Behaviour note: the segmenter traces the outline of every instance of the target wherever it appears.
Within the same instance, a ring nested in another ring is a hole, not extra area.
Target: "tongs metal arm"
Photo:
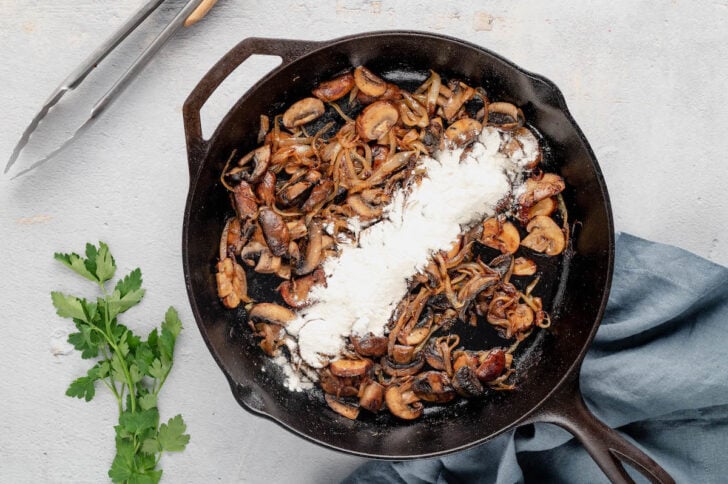
[[[148,63],[167,41],[182,25],[189,26],[202,19],[218,0],[189,0],[175,17],[140,55],[99,101],[95,104],[89,117],[62,145],[15,176],[19,176],[39,166],[62,150],[100,115]],[[151,0],[144,5],[101,45],[56,88],[25,130],[14,150],[5,168],[5,174],[13,166],[23,148],[27,144],[32,133],[54,105],[68,92],[77,88],[89,74],[111,52],[155,10],[159,7],[165,0]]]

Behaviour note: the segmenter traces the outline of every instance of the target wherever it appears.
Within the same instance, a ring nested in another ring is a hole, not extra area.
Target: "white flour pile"
[[[341,257],[328,259],[323,266],[327,279],[327,286],[315,286],[308,297],[315,303],[300,311],[297,318],[285,330],[299,341],[297,347],[301,360],[312,367],[320,368],[339,355],[346,336],[371,334],[382,335],[394,309],[407,292],[407,280],[426,265],[433,252],[451,247],[464,227],[494,214],[499,201],[508,195],[519,181],[523,161],[533,157],[532,149],[539,148],[526,146],[509,157],[500,152],[502,134],[496,129],[487,127],[465,155],[462,149],[442,150],[433,157],[420,160],[428,175],[406,195],[404,191],[397,193],[386,209],[387,219],[361,231],[358,245],[343,246]],[[301,389],[289,377],[288,388]]]

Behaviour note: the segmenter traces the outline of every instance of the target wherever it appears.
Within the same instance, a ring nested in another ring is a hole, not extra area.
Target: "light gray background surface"
[[[243,411],[231,397],[226,383],[199,336],[188,305],[182,273],[180,241],[188,179],[180,105],[199,79],[228,49],[249,35],[323,40],[363,31],[386,29],[419,29],[457,36],[493,50],[524,67],[552,79],[562,89],[572,113],[590,141],[605,174],[612,199],[617,229],[683,247],[717,262],[728,265],[726,172],[728,149],[728,4],[725,0],[644,2],[495,1],[487,2],[369,0],[307,1],[221,0],[203,22],[178,34],[104,117],[69,150],[31,175],[14,181],[0,176],[0,367],[3,371],[0,404],[0,482],[103,482],[113,455],[113,429],[117,417],[111,396],[101,392],[91,404],[63,396],[68,383],[90,366],[64,342],[72,324],[55,316],[49,297],[50,290],[78,291],[81,281],[52,260],[53,251],[81,250],[86,241],[107,240],[123,272],[141,266],[148,292],[142,305],[128,314],[127,324],[147,330],[160,321],[168,304],[177,307],[186,326],[178,341],[176,365],[160,398],[163,417],[182,412],[193,438],[185,453],[163,458],[164,482],[325,482],[338,480],[363,460],[315,446]],[[4,164],[21,132],[52,89],[140,4],[141,0],[0,0],[0,161]],[[54,124],[36,136],[39,145],[62,133],[66,120],[85,113],[108,80],[113,79],[174,13],[181,1],[170,0],[140,33],[108,60],[107,69],[96,74],[55,113]],[[247,65],[231,85],[226,84],[205,112],[208,130],[242,92],[271,67],[269,60],[256,60]]]

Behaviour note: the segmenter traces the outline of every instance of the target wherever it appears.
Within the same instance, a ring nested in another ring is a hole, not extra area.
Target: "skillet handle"
[[[233,71],[246,60],[253,55],[271,55],[281,57],[282,63],[279,69],[316,48],[326,44],[325,42],[308,41],[251,37],[240,42],[221,58],[205,75],[198,83],[186,100],[183,106],[183,116],[188,156],[190,175],[194,175],[204,159],[208,148],[208,141],[203,138],[201,127],[200,110],[212,94]]]
[[[597,418],[586,406],[580,391],[577,372],[576,376],[554,395],[539,412],[533,421],[552,423],[562,427],[576,437],[609,479],[615,483],[634,483],[621,463],[628,463],[653,483],[664,484],[675,484],[674,479],[659,465],[651,458]]]

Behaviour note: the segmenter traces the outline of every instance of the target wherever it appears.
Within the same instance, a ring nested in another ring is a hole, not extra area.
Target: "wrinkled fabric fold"
[[[583,364],[580,379],[582,392],[589,408],[602,420],[650,455],[679,482],[719,483],[728,478],[728,386],[728,269],[678,248],[645,240],[625,233],[617,237],[614,278],[605,316]],[[440,458],[398,462],[370,461],[346,478],[344,483],[430,483],[609,482],[583,448],[568,432],[556,426],[536,423],[505,433],[480,446]]]

